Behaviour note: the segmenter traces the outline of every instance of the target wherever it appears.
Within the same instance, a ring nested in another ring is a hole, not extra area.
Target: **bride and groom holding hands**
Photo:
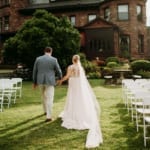
[[[46,122],[52,121],[52,111],[54,95],[54,87],[56,83],[55,75],[56,73],[59,79],[57,82],[58,85],[61,85],[64,81],[68,80],[68,89],[64,109],[60,114],[59,118],[60,117],[62,118],[62,122],[61,126],[70,129],[83,130],[87,129],[89,130],[86,138],[86,142],[85,147],[87,148],[91,148],[98,147],[103,141],[100,125],[99,119],[100,115],[100,109],[95,95],[87,79],[83,68],[80,61],[80,56],[75,54],[72,58],[72,63],[69,67],[68,65],[66,76],[62,77],[62,72],[58,62],[56,58],[52,56],[52,48],[47,46],[44,50],[44,55],[37,57],[34,64],[33,71],[33,86],[35,89],[37,85],[40,87],[42,95],[42,100],[44,112],[46,116]]]

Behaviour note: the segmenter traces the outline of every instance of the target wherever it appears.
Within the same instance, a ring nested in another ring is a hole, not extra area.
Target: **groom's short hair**
[[[45,47],[44,52],[51,53],[53,50],[51,47]]]

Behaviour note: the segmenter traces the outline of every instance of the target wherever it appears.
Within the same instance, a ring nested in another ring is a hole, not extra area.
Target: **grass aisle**
[[[58,117],[59,113],[63,110],[66,94],[67,86],[63,85],[55,88],[55,98],[53,110],[53,115],[54,121],[50,123],[44,123],[45,117],[41,114],[43,114],[42,107],[40,99],[40,94],[39,90],[32,90],[32,82],[23,82],[23,95],[21,99],[18,99],[16,104],[12,104],[10,108],[5,108],[4,112],[0,113],[0,150],[85,150],[84,146],[87,132],[87,130],[83,131],[69,130],[61,127],[61,121]],[[136,132],[135,124],[131,120],[130,116],[127,112],[121,98],[121,86],[104,86],[102,80],[90,80],[90,82],[96,95],[101,107],[101,126],[103,135],[104,143],[97,149],[100,150],[144,150],[143,141],[143,133],[142,129],[138,132]]]

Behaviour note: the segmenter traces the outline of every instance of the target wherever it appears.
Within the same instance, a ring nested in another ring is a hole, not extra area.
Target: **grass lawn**
[[[43,111],[41,102],[39,89],[33,90],[31,82],[27,82],[23,81],[23,87],[22,98],[17,100],[16,104],[12,104],[9,109],[5,108],[3,112],[0,115],[0,150],[84,150],[85,143],[87,132],[87,130],[82,131],[72,130],[68,130],[62,127],[61,126],[61,121],[58,117],[59,113],[63,110],[66,94],[67,89],[67,85],[57,86],[55,89],[55,97],[53,111],[53,122],[49,123],[45,123],[45,116],[42,115]],[[96,95],[101,107],[101,120],[100,118],[104,143],[96,150],[144,150],[143,137],[143,132],[142,127],[139,132],[136,132],[135,122],[132,122],[130,116],[124,106],[121,96],[121,86],[112,86],[104,85],[102,80],[90,80],[90,82]],[[147,150],[150,149],[150,143],[148,143]]]

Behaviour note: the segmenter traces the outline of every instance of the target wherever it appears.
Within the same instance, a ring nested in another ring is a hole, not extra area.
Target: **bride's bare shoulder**
[[[69,72],[73,70],[74,70],[74,66],[73,65],[69,65],[67,69]]]
[[[71,69],[75,68],[76,67],[73,63],[72,65],[69,65],[68,68]]]
[[[68,69],[70,69],[74,66],[72,65],[70,65],[69,64]]]

